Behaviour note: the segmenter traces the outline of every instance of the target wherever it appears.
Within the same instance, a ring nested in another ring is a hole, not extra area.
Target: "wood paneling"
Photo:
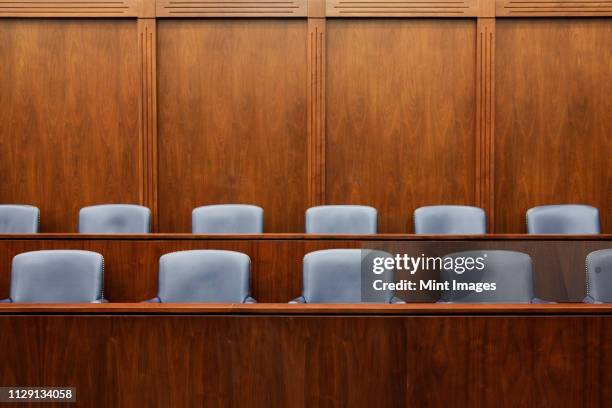
[[[476,113],[476,204],[487,212],[487,228],[491,229],[494,224],[494,188],[493,179],[494,163],[492,159],[494,143],[495,85],[495,18],[478,18],[477,23],[477,40]]]
[[[41,208],[41,231],[75,231],[79,207],[108,202],[139,203],[141,180],[139,170],[138,103],[139,97],[137,23],[132,20],[4,19],[0,21],[0,169],[0,202],[33,204]]]
[[[455,405],[476,407],[557,406],[605,406],[612,397],[612,380],[609,368],[612,363],[612,317],[599,315],[523,316],[457,316],[365,315],[247,316],[229,313],[222,315],[160,315],[146,312],[140,315],[0,315],[0,333],[11,333],[0,337],[0,382],[5,386],[72,386],[77,388],[77,407],[155,407],[184,406],[227,407],[239,406],[260,407],[400,407],[413,406],[444,407]]]
[[[411,3],[305,0],[272,3],[231,0],[217,2],[133,0],[84,2],[0,1],[0,175],[0,203],[29,203],[41,207],[42,231],[75,231],[78,207],[107,202],[140,203],[152,208],[155,232],[189,232],[191,210],[198,205],[221,203],[251,203],[264,207],[266,232],[301,232],[307,206],[342,203],[371,205],[379,209],[379,232],[411,232],[413,210],[421,205],[444,204],[480,205],[488,212],[490,232],[524,232],[524,212],[533,205],[556,203],[586,203],[600,208],[604,232],[612,232],[612,171],[608,163],[612,150],[612,30],[609,18],[563,18],[610,15],[608,3],[581,1],[543,2],[504,0]],[[553,16],[561,18],[494,19],[496,6],[498,16]],[[422,18],[354,18],[410,16]]]
[[[601,316],[612,315],[612,304],[559,303],[543,304],[461,304],[427,303],[385,304],[361,303],[325,304],[317,303],[294,304],[282,303],[256,303],[252,304],[232,303],[158,303],[139,302],[134,303],[46,303],[42,304],[24,303],[3,303],[0,307],[0,316],[15,314],[34,315],[39,314],[102,315],[106,314],[139,315],[166,315],[170,314],[195,315],[220,315],[235,314],[256,316],[261,315],[289,316],[298,315],[324,315],[362,316],[379,315],[398,316],[441,315],[484,316],[523,315],[551,316],[576,315],[597,315]]]
[[[359,0],[348,1],[342,0],[327,0],[326,5],[326,15],[332,17],[441,17],[466,17],[478,15],[479,5],[479,0],[468,0],[446,1],[442,0],[404,1],[391,1],[379,0],[375,1]]]
[[[159,220],[160,230],[169,232],[190,230],[191,209],[200,205],[218,203],[251,203],[265,208],[265,230],[272,232],[302,231],[303,215],[308,203],[307,158],[307,105],[308,101],[307,52],[307,24],[305,20],[260,20],[166,20],[158,22]]]
[[[170,0],[157,0],[157,16],[160,17],[305,17],[307,14],[307,0],[292,0],[278,1],[255,0],[219,0],[215,1],[185,0],[178,1]]]
[[[142,8],[142,4],[151,0],[98,0],[94,1],[82,0],[59,1],[53,0],[25,0],[7,1],[0,1],[0,17],[96,17],[134,17],[140,14]]]
[[[48,249],[83,249],[101,253],[105,259],[105,296],[112,302],[135,302],[154,297],[157,292],[158,260],[161,255],[174,251],[194,249],[219,249],[239,251],[247,254],[252,260],[252,295],[260,302],[287,302],[301,294],[302,280],[302,260],[305,254],[316,250],[338,248],[363,248],[380,249],[393,253],[433,256],[439,256],[460,251],[479,249],[501,249],[525,252],[533,258],[535,295],[546,300],[565,302],[580,302],[586,294],[584,268],[586,255],[592,251],[611,247],[612,237],[608,236],[599,239],[567,237],[563,238],[479,237],[378,236],[366,238],[355,236],[339,237],[307,236],[298,234],[294,235],[250,236],[209,236],[169,235],[135,236],[128,237],[106,236],[90,237],[79,235],[54,236],[46,235],[39,238],[11,238],[6,236],[0,239],[0,299],[9,297],[11,259],[17,254],[28,251]],[[433,302],[439,298],[439,293],[431,291],[413,291],[402,297],[411,302]],[[397,276],[408,279],[439,279],[437,271],[425,271],[418,276]]]
[[[612,167],[610,163],[612,152],[612,26],[609,19],[515,19],[498,21],[496,33],[496,103],[495,166],[495,232],[525,232],[525,211],[532,206],[555,203],[584,203],[600,208],[603,232],[612,232]]]
[[[309,88],[308,121],[308,155],[309,207],[325,204],[325,84],[325,45],[326,41],[325,32],[326,20],[319,18],[309,18],[308,23],[308,66]]]
[[[372,19],[365,20],[350,19],[327,21],[326,124],[326,203],[367,204],[379,209],[379,232],[412,232],[412,213],[418,206],[443,203],[475,204],[476,137],[475,132],[476,23],[469,20],[397,19],[392,20]]]
[[[158,183],[157,148],[157,86],[156,75],[157,71],[156,40],[156,19],[138,19],[138,26],[139,33],[138,42],[139,46],[140,82],[139,118],[141,141],[140,152],[142,156],[142,191],[141,202],[152,210],[152,230],[156,232],[158,214],[157,205]]]
[[[571,16],[575,17],[582,16],[592,16],[596,17],[603,16],[612,16],[612,2],[608,1],[586,0],[561,0],[557,1],[535,0],[495,0],[496,4],[496,16],[521,17],[525,16],[534,17],[550,16],[557,17]]]

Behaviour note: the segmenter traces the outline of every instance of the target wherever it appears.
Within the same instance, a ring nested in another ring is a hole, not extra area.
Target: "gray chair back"
[[[450,289],[442,292],[441,301],[451,303],[532,303],[534,299],[532,261],[529,255],[519,252],[499,250],[477,250],[452,253],[443,257],[444,263],[452,261],[453,268],[442,269],[441,276],[443,281],[449,282]],[[495,283],[496,290],[478,292],[474,290],[453,290],[453,281],[460,283]],[[470,270],[460,266],[467,258],[477,259],[481,257],[484,267],[480,270],[475,266]]]
[[[414,213],[414,228],[416,234],[486,234],[486,216],[485,211],[477,207],[454,205],[438,205],[417,208]]]
[[[0,205],[0,233],[5,234],[22,234],[37,233],[39,229],[40,212],[38,208],[30,205]]]
[[[592,252],[588,255],[586,260],[587,288],[587,297],[586,301],[590,303],[612,303],[612,249],[605,249]]]
[[[600,234],[600,221],[598,209],[587,205],[579,205],[569,204],[567,205],[549,205],[536,207],[532,208],[527,211],[527,226],[529,234]]]
[[[250,295],[250,259],[246,254],[238,252],[221,250],[191,250],[175,252],[163,255],[159,261],[159,288],[158,297],[160,302],[205,303],[244,303]]]
[[[375,234],[377,231],[377,210],[372,207],[356,205],[326,205],[309,208],[306,212],[306,233],[313,234]]]
[[[151,224],[151,211],[146,207],[138,205],[122,204],[106,204],[86,207],[82,208],[79,213],[78,231],[81,233],[94,234],[141,234],[150,232]]]
[[[374,277],[370,269],[372,259],[377,256],[390,257],[391,255],[383,251],[352,249],[331,249],[317,251],[309,253],[303,258],[303,286],[302,301],[306,303],[391,303],[393,296],[393,291],[372,291],[369,279]],[[386,270],[377,277],[385,282],[393,282],[393,270]],[[363,282],[363,278],[367,278],[369,282]],[[362,272],[362,266],[368,269]]]
[[[96,252],[76,250],[44,250],[22,253],[14,257],[12,263],[10,294],[10,301],[18,303],[89,303],[103,301],[103,279],[104,263],[102,255]]]
[[[263,233],[263,208],[254,205],[232,204],[223,204],[221,205],[209,205],[195,208],[192,213],[192,233],[201,234],[258,234]]]

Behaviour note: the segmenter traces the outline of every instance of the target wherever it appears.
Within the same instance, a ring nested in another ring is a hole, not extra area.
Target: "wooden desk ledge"
[[[124,315],[129,314],[156,315],[174,314],[181,315],[186,314],[213,315],[217,314],[254,315],[597,315],[612,315],[612,304],[582,304],[578,303],[546,304],[447,304],[419,303],[385,305],[371,304],[287,304],[283,303],[239,304],[203,304],[169,303],[154,304],[148,303],[67,304],[10,304],[0,304],[0,315],[31,314],[108,314]]]
[[[390,234],[364,234],[360,235],[346,234],[321,234],[287,233],[241,234],[207,234],[173,233],[125,234],[91,234],[69,233],[38,233],[36,234],[0,234],[0,240],[137,240],[265,240],[304,240],[313,241],[317,240],[342,241],[352,240],[365,241],[454,241],[458,240],[465,241],[525,240],[530,241],[612,241],[612,234],[585,235],[549,234],[495,234],[473,235],[444,235]]]

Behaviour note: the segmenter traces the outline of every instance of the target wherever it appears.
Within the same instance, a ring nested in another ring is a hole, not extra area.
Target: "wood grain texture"
[[[572,0],[546,1],[528,0],[495,0],[496,4],[496,15],[506,17],[543,17],[547,16],[558,17],[584,17],[591,16],[595,17],[608,16],[612,16],[612,2],[608,1]]]
[[[157,17],[164,17],[237,17],[305,17],[307,14],[307,0],[275,0],[271,1],[261,0],[220,0],[212,1],[190,0],[157,0]]]
[[[0,175],[0,202],[32,204],[41,208],[41,231],[75,231],[79,207],[112,202],[139,203],[141,184],[138,119],[138,103],[139,97],[137,23],[133,20],[4,19],[0,23],[0,124]]]
[[[478,18],[477,23],[477,40],[476,109],[476,202],[478,206],[484,209],[487,215],[487,222],[489,230],[494,224],[494,186],[493,182],[494,166],[494,150],[495,79],[495,18]]]
[[[76,316],[0,315],[0,331],[9,335],[0,337],[1,383],[7,386],[73,386],[77,388],[77,407],[143,407],[194,406],[217,407],[239,406],[260,407],[394,407],[468,405],[472,407],[561,406],[605,406],[612,396],[610,366],[612,362],[612,318],[608,316],[348,316],[256,316],[226,315],[122,316],[88,315]]]
[[[612,315],[612,304],[557,303],[553,304],[453,304],[431,303],[387,304],[368,304],[364,303],[348,304],[297,304],[275,303],[235,304],[211,303],[110,303],[88,304],[40,304],[18,303],[1,303],[0,308],[0,316],[20,314],[35,315],[56,315],[60,314],[81,315],[136,315],[145,316],[168,315],[273,315],[277,316],[324,315],[368,316],[373,315],[406,316],[438,316],[455,315],[472,316],[495,315],[567,316],[582,315],[601,316]]]
[[[164,20],[158,22],[159,212],[159,230],[167,232],[190,231],[191,210],[200,205],[222,203],[244,203],[260,205],[265,211],[265,232],[303,232],[304,212],[308,205],[307,136],[308,120],[307,21],[258,19],[254,20]]]
[[[308,127],[308,164],[309,206],[317,206],[325,203],[325,56],[326,52],[325,47],[326,40],[325,33],[325,19],[315,18],[309,18],[308,23],[308,76],[309,80]]]
[[[156,75],[157,71],[156,40],[156,19],[138,19],[138,25],[139,35],[138,39],[139,45],[140,83],[139,116],[141,142],[140,149],[142,166],[141,170],[142,174],[141,178],[142,186],[140,201],[152,211],[152,231],[156,231],[158,223],[158,208],[157,204],[158,184],[157,148],[158,144],[157,135],[157,86]]]
[[[612,59],[612,25],[605,19],[515,19],[498,21],[496,32],[496,103],[495,162],[495,232],[525,232],[525,213],[528,208],[538,205],[560,203],[578,203],[589,204],[599,208],[602,220],[602,232],[612,232],[612,168],[609,161],[612,156]]]
[[[373,1],[363,0],[328,0],[326,3],[326,15],[329,17],[473,17],[478,15],[479,7],[479,0],[458,0],[454,1],[434,0],[404,1],[393,1],[377,0]]]
[[[157,293],[159,256],[169,252],[193,249],[222,249],[243,252],[251,258],[251,279],[252,295],[260,302],[286,302],[299,296],[302,288],[302,260],[305,254],[316,250],[338,248],[364,248],[379,249],[394,253],[439,256],[454,252],[477,249],[501,249],[525,252],[533,258],[535,295],[544,299],[562,302],[580,302],[586,294],[584,268],[586,255],[592,251],[612,247],[612,239],[567,238],[557,239],[541,237],[537,240],[531,239],[492,237],[469,238],[455,237],[445,239],[400,237],[377,239],[373,237],[339,237],[333,238],[293,236],[264,238],[227,236],[197,236],[187,237],[165,235],[145,237],[93,237],[75,236],[62,238],[49,236],[39,239],[31,238],[1,237],[0,242],[0,299],[9,297],[11,258],[22,252],[47,249],[82,249],[101,253],[105,259],[105,296],[112,302],[137,302],[154,297]],[[411,302],[432,302],[438,299],[439,293],[431,291],[414,291],[402,297]],[[437,272],[431,271],[419,275],[418,279],[438,279]]]
[[[149,0],[99,0],[91,1],[85,0],[81,1],[77,0],[64,1],[48,0],[24,0],[8,1],[4,0],[0,2],[0,17],[80,17],[135,17],[139,15],[142,8],[142,3]]]
[[[412,232],[412,213],[418,206],[436,204],[475,204],[475,166],[476,138],[475,133],[476,23],[468,20],[398,19],[388,20],[376,19],[327,21],[326,124],[326,200],[328,204],[364,204],[378,208],[379,233]]]

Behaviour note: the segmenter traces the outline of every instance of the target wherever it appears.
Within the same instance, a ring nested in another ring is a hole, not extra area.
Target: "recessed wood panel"
[[[418,206],[436,204],[475,204],[475,129],[476,25],[474,20],[391,19],[348,20],[329,20],[327,25],[326,120],[326,201],[330,204],[362,204],[375,206],[379,212],[379,232],[412,232],[412,213]]]
[[[2,19],[0,23],[0,172],[0,203],[25,203],[38,206],[41,210],[41,230],[48,232],[75,231],[79,207],[93,204],[115,202],[138,203],[140,199],[140,148],[138,124],[138,54],[137,25],[135,20]]]
[[[307,14],[307,0],[292,0],[280,1],[258,0],[223,0],[211,1],[189,0],[174,1],[172,0],[158,0],[156,4],[157,12],[158,17],[262,17],[305,17]]]
[[[442,0],[400,1],[392,1],[378,0],[374,1],[360,0],[354,0],[350,1],[342,0],[326,0],[326,15],[333,17],[381,17],[385,16],[390,17],[421,17],[425,16],[434,17],[457,17],[476,16],[478,13],[479,4],[478,0],[458,0],[454,1]]]
[[[133,17],[137,16],[142,7],[142,3],[149,0],[72,0],[68,1],[44,0],[18,0],[10,1],[4,0],[0,2],[0,17],[8,16],[13,17],[72,17],[76,16],[83,17]]]
[[[158,22],[158,66],[159,220],[160,230],[167,232],[190,231],[192,209],[200,205],[220,203],[249,203],[264,207],[266,232],[286,232],[301,231],[308,198],[307,165],[307,20],[206,20],[162,20]]]
[[[596,17],[603,16],[612,16],[612,3],[608,0],[599,1],[595,0],[560,0],[556,1],[544,0],[495,0],[496,6],[496,16],[503,16],[515,17],[528,16],[533,17],[552,16],[556,17],[569,16],[592,16]]]
[[[601,210],[603,233],[612,231],[612,128],[612,21],[603,19],[524,19],[498,21],[496,36],[496,102],[495,167],[495,232],[525,232],[525,213],[528,208],[538,205],[560,203],[581,203],[593,205]]]

